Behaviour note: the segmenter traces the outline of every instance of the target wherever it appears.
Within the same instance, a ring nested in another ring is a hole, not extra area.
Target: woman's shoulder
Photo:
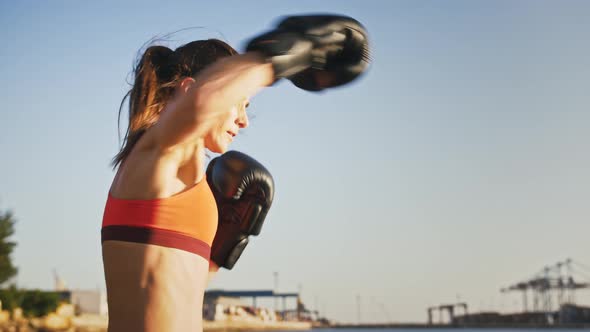
[[[165,149],[160,149],[158,145],[154,143],[148,130],[136,144],[117,170],[111,189],[112,193],[127,198],[137,196],[141,198],[151,198],[177,190],[181,190],[176,179],[187,159],[193,157],[194,146],[187,144],[179,145]]]

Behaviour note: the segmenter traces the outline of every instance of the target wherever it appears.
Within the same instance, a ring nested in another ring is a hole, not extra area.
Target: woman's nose
[[[246,128],[247,128],[249,124],[249,120],[245,110],[245,107],[241,107],[239,111],[238,117],[236,121],[237,124],[241,129]]]

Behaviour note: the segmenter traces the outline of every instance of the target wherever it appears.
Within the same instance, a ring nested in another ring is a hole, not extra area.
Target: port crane
[[[556,303],[558,307],[564,304],[575,304],[575,295],[576,291],[581,289],[590,288],[590,278],[582,271],[588,269],[584,264],[575,262],[571,258],[545,267],[532,277],[501,289],[502,293],[512,292],[516,291],[522,293],[523,312],[530,312],[529,299],[532,295],[532,311],[536,312],[540,311],[549,312],[553,310]],[[588,281],[578,281],[580,276]],[[577,275],[578,279],[574,279]]]
[[[439,315],[439,324],[443,324],[443,312],[448,312],[449,322],[453,323],[455,319],[455,308],[458,307],[463,309],[463,314],[466,315],[468,314],[468,308],[467,303],[461,302],[463,303],[447,304],[443,304],[436,306],[429,307],[427,310],[428,312],[428,324],[431,325],[433,324],[433,312],[438,311]]]

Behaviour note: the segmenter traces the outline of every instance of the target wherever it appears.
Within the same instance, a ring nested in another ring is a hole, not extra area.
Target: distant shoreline
[[[464,329],[468,328],[481,329],[590,329],[590,324],[564,324],[554,325],[532,324],[471,324],[459,325],[437,324],[407,323],[394,323],[390,324],[337,324],[321,327],[314,327],[314,329]]]

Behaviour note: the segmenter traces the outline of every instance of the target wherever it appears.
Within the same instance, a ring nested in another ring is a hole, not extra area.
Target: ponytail
[[[129,105],[129,122],[123,143],[123,147],[113,160],[113,166],[116,167],[129,155],[133,147],[149,127],[153,125],[158,118],[166,100],[173,91],[173,87],[176,79],[174,60],[174,51],[164,46],[151,46],[145,52],[134,69],[134,83],[132,88],[127,94],[120,105],[119,112],[119,118],[124,101],[128,97]]]

